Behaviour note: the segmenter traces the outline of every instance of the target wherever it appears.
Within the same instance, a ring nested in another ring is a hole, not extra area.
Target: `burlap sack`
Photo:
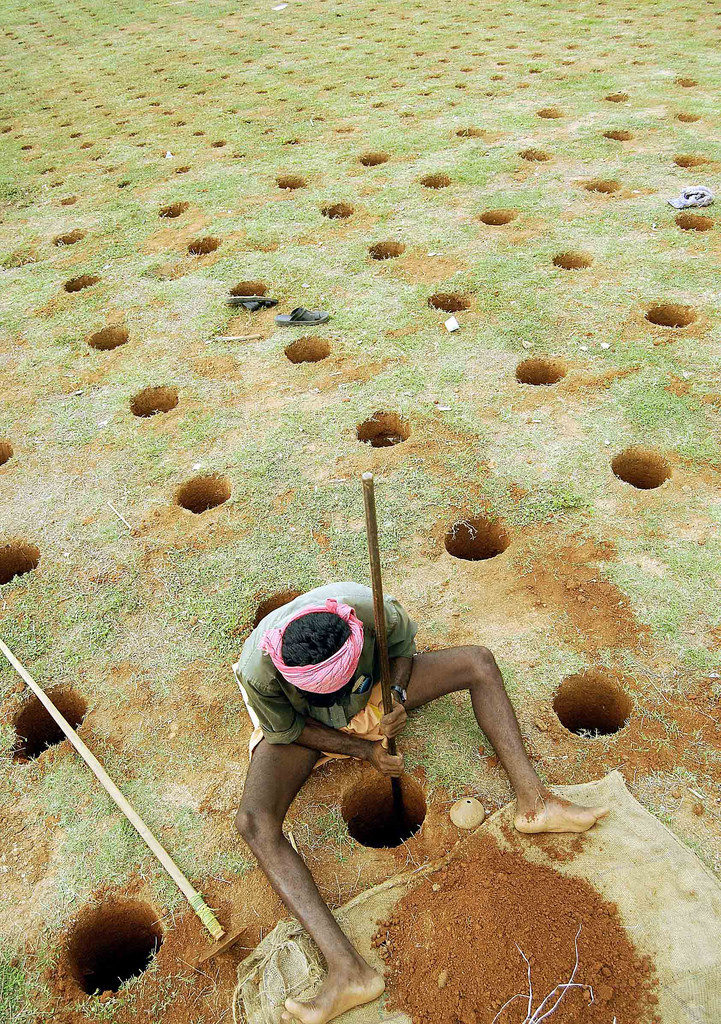
[[[617,904],[626,927],[638,950],[653,957],[659,980],[659,1015],[664,1024],[719,1024],[721,1020],[721,884],[699,859],[629,793],[619,772],[613,772],[599,782],[557,788],[561,794],[583,805],[610,805],[611,814],[589,834],[580,853],[570,862],[552,865],[559,871],[585,878],[608,899]],[[317,951],[305,932],[295,923],[281,922],[239,967],[238,985],[234,997],[234,1018],[238,1024],[277,1024],[286,996],[307,999],[319,986],[323,973]],[[432,864],[415,872],[399,875],[357,896],[335,913],[343,929],[369,962],[382,971],[383,966],[371,944],[377,921],[388,917],[393,906],[417,880],[437,866]],[[386,1012],[382,999],[344,1015],[342,1024],[411,1024],[407,1015]],[[499,825],[512,821],[513,808],[510,804],[491,816],[481,828],[492,834],[503,847],[506,843]],[[544,853],[537,847],[528,848],[527,857],[544,862]]]

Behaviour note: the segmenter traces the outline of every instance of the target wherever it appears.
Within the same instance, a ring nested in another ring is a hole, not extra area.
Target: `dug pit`
[[[223,476],[210,474],[193,477],[178,488],[175,495],[175,503],[194,514],[199,515],[226,502],[231,497],[231,485],[229,480]]]
[[[339,202],[333,204],[322,206],[321,211],[322,215],[330,219],[348,219],[354,212],[354,207],[349,203]]]
[[[584,269],[590,267],[593,262],[593,258],[587,253],[577,250],[571,250],[559,253],[554,256],[552,262],[555,267],[569,271]]]
[[[327,339],[317,336],[309,336],[296,339],[284,349],[285,354],[289,361],[295,364],[307,362],[318,362],[328,357],[331,351],[330,343]]]
[[[667,460],[658,452],[640,447],[630,447],[615,456],[611,463],[612,470],[616,477],[638,489],[646,490],[658,488],[671,477],[671,467]]]
[[[516,368],[516,379],[521,384],[537,386],[550,386],[559,382],[567,374],[567,367],[565,361],[559,358],[547,357],[533,357],[522,361]]]
[[[611,179],[602,179],[596,178],[588,181],[583,184],[583,188],[587,191],[602,194],[612,194],[617,192],[622,188],[618,181]]]
[[[593,668],[564,678],[553,699],[553,708],[561,724],[569,731],[584,738],[593,739],[615,734],[626,725],[633,710],[633,702],[619,683],[603,669]]]
[[[163,930],[156,912],[150,905],[135,899],[115,898],[90,907],[83,911],[69,934],[64,953],[64,961],[66,968],[79,987],[87,994],[117,992],[124,983],[141,974],[147,969],[163,940]]]
[[[268,291],[268,287],[265,283],[258,281],[241,281],[231,288],[229,294],[234,297],[253,296],[265,296]]]
[[[617,129],[609,130],[603,133],[603,137],[610,140],[622,142],[630,141],[633,139],[633,135],[629,130]]]
[[[710,217],[689,213],[679,213],[675,219],[676,225],[683,230],[687,230],[700,232],[704,232],[712,229],[714,225],[714,220]]]
[[[22,541],[11,541],[0,547],[0,585],[5,584],[16,578],[36,569],[40,560],[40,552],[36,546]]]
[[[151,386],[138,393],[132,400],[130,405],[131,411],[136,417],[150,417],[160,413],[166,413],[178,406],[178,388],[163,386]]]
[[[74,293],[92,286],[100,281],[100,277],[93,275],[83,275],[66,281],[63,286],[66,293]]]
[[[67,246],[75,244],[85,238],[85,232],[79,229],[74,230],[57,236],[53,239],[53,244],[56,246]]]
[[[188,253],[192,255],[204,255],[209,254],[217,250],[221,244],[220,239],[212,236],[205,236],[197,239],[190,242],[187,248]]]
[[[551,158],[550,154],[542,150],[534,148],[529,148],[522,150],[519,154],[522,159],[531,162],[548,162]]]
[[[33,694],[25,703],[16,716],[14,721],[15,741],[12,754],[13,760],[20,763],[26,763],[38,757],[49,748],[64,741],[65,735],[37,697]],[[73,728],[77,729],[84,719],[87,712],[87,704],[81,696],[68,687],[56,687],[48,692],[48,696]]]
[[[431,173],[424,176],[420,179],[420,183],[426,188],[431,189],[442,189],[451,185],[451,179],[446,173]]]
[[[469,297],[460,293],[435,293],[428,298],[428,305],[432,308],[437,309],[449,313],[453,313],[469,309],[471,305],[471,301]]]
[[[189,209],[189,203],[187,202],[181,201],[162,207],[159,212],[159,217],[167,219],[176,219]]]
[[[283,590],[268,597],[259,603],[253,622],[253,628],[256,628],[264,618],[272,612],[289,603],[302,594],[302,591],[296,590]]]
[[[385,260],[400,257],[405,250],[405,244],[394,241],[385,241],[372,244],[367,251],[373,260]]]
[[[0,466],[4,465],[13,457],[13,448],[10,442],[5,440],[0,440]]]
[[[363,167],[371,167],[380,165],[388,161],[390,158],[389,154],[385,152],[380,151],[378,152],[369,152],[364,154],[359,157],[359,161]]]
[[[285,190],[297,190],[307,187],[307,182],[305,178],[299,175],[291,174],[283,174],[276,177],[276,182],[279,188]]]
[[[518,211],[514,209],[496,209],[484,211],[479,217],[479,220],[483,223],[490,226],[502,226],[510,223],[518,217]]]
[[[110,351],[127,343],[129,339],[129,334],[126,328],[119,327],[107,327],[97,332],[93,333],[88,340],[88,343],[91,348],[101,351]]]
[[[510,543],[510,537],[501,522],[483,517],[476,517],[455,522],[447,531],[445,537],[445,548],[450,555],[458,559],[474,561],[486,560],[497,556],[506,550]]]
[[[649,308],[645,315],[645,319],[654,325],[677,329],[689,326],[697,320],[697,315],[693,308],[687,305],[671,303],[655,305]]]
[[[410,435],[410,426],[407,420],[393,412],[378,411],[371,417],[357,426],[357,436],[358,440],[375,448],[382,448],[394,446],[407,440]]]
[[[401,818],[396,814],[390,778],[374,773],[366,775],[347,792],[342,802],[341,811],[351,837],[364,846],[376,849],[390,849],[396,847],[413,836],[420,830],[426,815],[426,802],[422,788],[414,778],[406,774],[400,779],[403,807]]]

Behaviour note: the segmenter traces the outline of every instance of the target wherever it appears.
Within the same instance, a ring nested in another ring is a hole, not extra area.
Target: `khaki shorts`
[[[345,727],[341,728],[341,732],[353,734],[370,741],[385,740],[380,728],[380,722],[383,716],[382,705],[382,693],[380,683],[376,683],[371,690],[369,702],[364,709],[356,714]],[[255,727],[249,741],[249,753],[251,757],[254,750],[263,738],[263,733],[261,728],[255,724],[255,716],[249,707],[241,686],[241,691],[252,721]],[[323,754],[314,765],[315,769],[333,759],[344,758],[348,756],[343,754]]]

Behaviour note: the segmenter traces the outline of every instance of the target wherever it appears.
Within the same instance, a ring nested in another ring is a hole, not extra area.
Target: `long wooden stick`
[[[393,708],[387,636],[376,513],[373,472],[364,472],[362,477],[371,580],[373,598],[376,638],[379,654],[382,694],[384,714],[390,714]],[[396,815],[401,823],[404,817],[402,792],[399,778],[390,778]],[[388,738],[388,750],[391,755],[396,755],[397,747],[395,738]]]
[[[0,650],[36,696],[99,781],[110,797],[143,839],[154,855],[176,884],[213,938],[219,941],[225,934],[224,929],[197,891],[168,854],[107,774],[99,762],[44,691],[13,654],[1,639]]]

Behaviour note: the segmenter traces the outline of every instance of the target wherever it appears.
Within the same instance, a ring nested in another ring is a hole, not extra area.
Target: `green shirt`
[[[316,588],[268,614],[253,631],[244,644],[239,660],[233,669],[254,726],[261,728],[267,742],[285,744],[294,742],[303,730],[307,717],[334,728],[341,728],[347,725],[353,716],[364,708],[369,701],[371,686],[366,686],[363,693],[355,692],[367,677],[372,683],[380,678],[378,653],[376,649],[372,592],[370,588],[350,582],[341,582]],[[323,605],[329,597],[352,606],[364,627],[363,649],[354,676],[356,684],[350,693],[329,707],[320,707],[310,704],[301,691],[282,677],[267,654],[260,650],[261,639],[268,629],[282,626],[296,613],[307,607]],[[389,658],[412,657],[415,652],[416,625],[396,600],[387,596],[384,601],[388,640]]]

